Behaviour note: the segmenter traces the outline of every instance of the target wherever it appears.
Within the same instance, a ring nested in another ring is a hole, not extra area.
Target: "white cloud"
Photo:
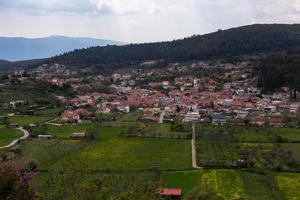
[[[129,42],[137,42],[163,40],[170,40],[175,38],[179,38],[191,35],[205,33],[227,28],[254,23],[300,23],[300,0],[0,0],[0,18],[5,20],[0,20],[0,35],[39,36],[55,34],[101,37],[121,40]]]

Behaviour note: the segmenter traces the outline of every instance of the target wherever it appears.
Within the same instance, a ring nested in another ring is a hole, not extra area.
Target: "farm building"
[[[180,200],[181,198],[182,193],[180,188],[163,188],[162,190],[161,188],[160,194],[163,199],[168,200]]]

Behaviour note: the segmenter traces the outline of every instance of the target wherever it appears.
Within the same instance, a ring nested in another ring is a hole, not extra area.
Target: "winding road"
[[[18,130],[23,132],[25,134],[20,138],[16,139],[9,144],[4,146],[0,147],[0,149],[4,149],[9,148],[15,146],[18,142],[22,140],[26,140],[29,136],[29,132],[22,127],[18,127],[20,128],[15,128]]]

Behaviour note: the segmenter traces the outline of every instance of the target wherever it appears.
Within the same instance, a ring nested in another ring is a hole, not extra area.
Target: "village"
[[[3,142],[0,163],[22,158],[38,168],[38,176],[50,176],[53,165],[63,166],[65,155],[70,163],[75,154],[83,160],[89,160],[88,164],[91,169],[97,171],[116,169],[121,171],[141,169],[156,171],[156,178],[164,183],[158,193],[163,199],[182,199],[198,182],[190,177],[210,176],[218,184],[225,181],[225,176],[231,173],[236,178],[240,178],[240,172],[247,182],[250,176],[256,183],[260,179],[267,180],[266,176],[240,171],[242,169],[258,169],[262,166],[269,170],[294,172],[298,170],[299,163],[297,155],[299,140],[299,115],[300,101],[291,99],[291,90],[287,87],[282,87],[277,91],[265,93],[257,84],[258,77],[254,75],[251,62],[242,62],[237,64],[196,62],[190,63],[170,63],[166,68],[146,68],[156,63],[156,61],[142,63],[136,68],[113,72],[112,74],[95,74],[92,69],[76,70],[60,64],[39,66],[31,72],[19,71],[5,77],[1,88],[8,96],[3,95],[0,103],[1,111],[0,133],[15,133],[10,135],[11,139]],[[191,183],[173,181],[174,177],[182,180],[191,179]],[[31,94],[25,92],[26,88],[38,90]],[[233,195],[218,191],[227,199]],[[238,185],[233,188],[234,192],[242,186]],[[228,190],[234,182],[228,181]],[[238,197],[243,197],[244,194],[237,192]],[[210,172],[224,176],[220,178]],[[262,182],[260,187],[267,187]],[[44,159],[50,160],[45,164]],[[18,89],[19,93],[14,92]]]
[[[245,123],[257,125],[283,126],[288,124],[284,116],[288,115],[295,118],[300,106],[300,102],[290,101],[290,91],[288,87],[283,87],[279,90],[273,93],[263,94],[260,88],[258,88],[256,82],[257,78],[251,74],[251,67],[249,63],[244,62],[237,65],[230,64],[214,65],[211,66],[204,62],[199,62],[183,66],[177,63],[171,64],[165,69],[150,70],[134,69],[129,72],[118,73],[116,72],[108,76],[101,75],[84,77],[76,76],[77,72],[71,70],[63,65],[56,64],[46,69],[47,66],[41,66],[34,72],[36,79],[45,81],[60,87],[69,83],[75,92],[84,86],[92,83],[99,82],[100,86],[103,82],[110,82],[106,87],[114,92],[78,92],[81,93],[72,97],[57,96],[58,100],[64,105],[65,109],[61,116],[61,121],[72,123],[76,123],[80,122],[81,118],[96,113],[108,114],[119,113],[128,113],[137,109],[143,112],[143,119],[161,123],[174,119],[174,117],[179,117],[184,123],[211,123],[215,125],[223,125],[227,123]],[[213,76],[196,76],[189,73],[185,76],[180,76],[180,73],[184,73],[193,70],[200,70],[213,69],[218,68],[224,69],[222,73]],[[10,102],[11,107],[16,104],[21,102]],[[145,65],[154,62],[142,63]],[[151,81],[159,78],[160,81]],[[170,76],[175,78],[170,80]]]

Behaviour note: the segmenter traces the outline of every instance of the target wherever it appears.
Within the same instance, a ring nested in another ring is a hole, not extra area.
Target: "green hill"
[[[94,66],[103,69],[108,66],[111,68],[120,67],[121,63],[123,67],[147,60],[161,60],[174,61],[178,62],[199,59],[203,60],[208,59],[225,58],[247,54],[266,53],[280,51],[300,47],[300,24],[293,25],[275,24],[262,24],[260,25],[253,25],[230,29],[209,34],[189,37],[184,39],[167,42],[136,44],[132,44],[124,46],[118,46],[96,47],[78,50],[58,56],[52,58],[47,61],[50,63],[58,63],[81,67]]]
[[[178,62],[196,60],[204,60],[224,58],[229,58],[236,56],[263,53],[270,53],[284,51],[296,48],[300,48],[300,24],[289,25],[287,24],[258,24],[223,30],[212,33],[203,35],[197,35],[183,39],[166,42],[149,43],[139,44],[132,44],[121,46],[116,46],[112,45],[103,47],[93,47],[74,51],[43,60],[37,60],[5,64],[0,65],[0,69],[27,67],[33,67],[43,63],[59,63],[74,67],[94,67],[103,73],[109,73],[117,69],[130,67],[138,65],[143,61],[152,60],[161,60],[174,62]]]

